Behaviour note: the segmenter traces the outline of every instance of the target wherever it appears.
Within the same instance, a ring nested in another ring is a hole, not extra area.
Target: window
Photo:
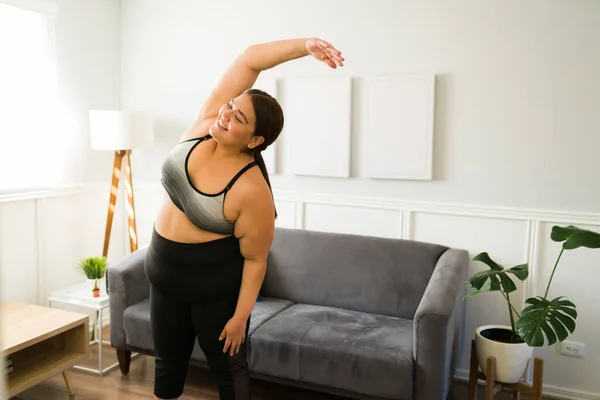
[[[63,146],[59,126],[59,106],[54,51],[53,18],[44,12],[33,11],[31,5],[38,5],[43,3],[28,1],[23,2],[29,9],[8,5],[6,0],[0,0],[0,52],[1,56],[0,69],[0,193],[3,192],[53,186],[61,179],[64,156],[59,157],[55,150]]]

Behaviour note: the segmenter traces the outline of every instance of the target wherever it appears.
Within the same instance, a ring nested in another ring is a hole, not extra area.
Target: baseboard
[[[569,388],[543,384],[543,396],[548,398],[562,400],[600,400],[600,393],[596,393],[581,391]],[[455,382],[468,383],[469,379],[469,371],[464,369],[458,369],[454,377]],[[484,386],[486,382],[479,380],[479,385]]]

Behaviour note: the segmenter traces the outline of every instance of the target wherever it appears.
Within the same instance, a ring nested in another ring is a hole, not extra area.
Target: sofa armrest
[[[450,387],[460,355],[464,322],[464,303],[463,299],[466,294],[466,283],[469,267],[469,256],[467,251],[459,249],[448,249],[439,259],[415,314],[414,321],[413,355],[415,362],[415,400],[445,400]]]
[[[109,297],[110,323],[110,337],[112,348],[127,350],[126,338],[123,323],[123,316],[126,308],[139,302],[144,299],[149,297],[150,291],[150,286],[145,273],[145,258],[148,246],[146,246],[135,251],[125,257],[121,260],[107,268],[107,278]]]

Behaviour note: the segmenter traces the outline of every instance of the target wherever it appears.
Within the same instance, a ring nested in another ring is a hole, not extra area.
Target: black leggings
[[[247,359],[247,339],[249,320],[246,329],[246,339],[236,354],[223,353],[224,341],[219,341],[219,337],[225,325],[235,312],[241,282],[244,258],[240,254],[238,241],[234,236],[199,244],[179,243],[166,239],[154,231],[145,262],[146,273],[151,285],[150,299],[151,323],[156,357],[154,395],[162,399],[173,399],[182,395],[191,354],[197,339],[210,367],[217,374],[220,400],[251,400],[250,380]]]

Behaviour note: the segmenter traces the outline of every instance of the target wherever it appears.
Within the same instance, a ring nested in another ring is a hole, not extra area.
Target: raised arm
[[[240,55],[235,60],[227,69],[220,79],[217,85],[201,108],[198,118],[200,121],[217,116],[220,107],[253,86],[261,72],[272,68],[282,63],[310,55],[332,68],[343,65],[344,60],[340,52],[327,42],[316,38],[302,39],[292,39],[256,44],[249,47]]]

